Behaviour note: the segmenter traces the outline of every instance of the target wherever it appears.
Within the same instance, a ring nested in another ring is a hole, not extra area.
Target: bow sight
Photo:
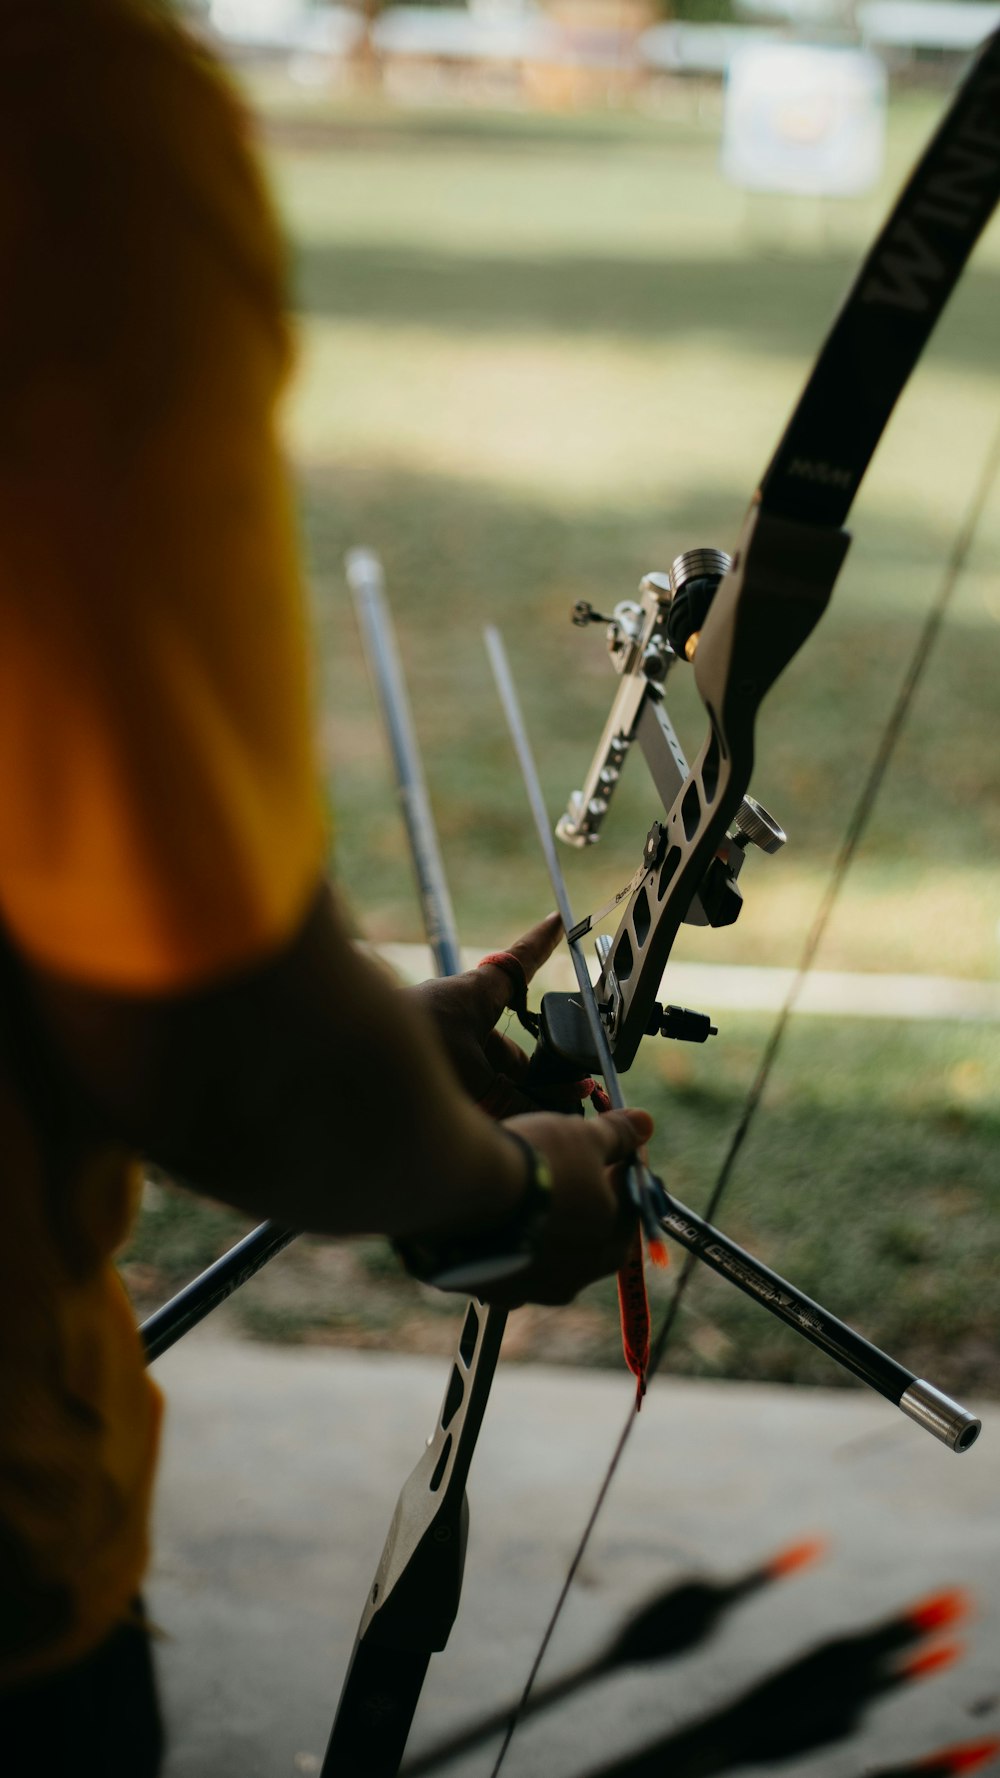
[[[597,939],[600,973],[598,999],[618,1071],[629,1068],[642,1036],[656,1033],[686,1041],[702,1041],[715,1032],[707,1016],[660,1006],[655,997],[680,923],[725,927],[737,919],[743,902],[738,880],[750,843],[772,855],[786,843],[782,827],[747,791],[752,761],[753,725],[761,699],[823,613],[850,539],[840,530],[792,524],[753,508],[737,558],[715,549],[693,549],[679,556],[668,573],[652,572],[640,582],[640,601],[623,601],[607,619],[582,602],[574,608],[573,623],[605,622],[610,660],[621,682],[582,789],[573,793],[556,829],[559,838],[575,848],[595,844],[630,749],[639,744],[668,819],[651,824],[635,876],[605,907],[573,926],[568,937],[577,941],[628,898],[616,935]],[[710,735],[691,769],[665,707],[665,686],[676,663],[692,664],[710,722]],[[543,1003],[544,1034],[550,1049],[577,1065],[596,1066],[575,997],[548,995]]]

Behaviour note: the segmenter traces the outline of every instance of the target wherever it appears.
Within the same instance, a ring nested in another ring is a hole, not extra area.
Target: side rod
[[[657,1221],[663,1232],[883,1396],[957,1453],[969,1449],[979,1435],[982,1423],[973,1414],[895,1361],[708,1223],[669,1196],[654,1178],[649,1199],[659,1198]],[[571,923],[568,895],[545,808],[541,786],[503,642],[497,630],[486,631],[487,648],[507,722],[524,778],[526,790],[557,901],[569,931]],[[570,943],[578,982],[610,1099],[618,1107],[624,1103],[617,1071],[598,1008],[596,996],[578,943]]]
[[[298,1232],[271,1222],[266,1222],[250,1233],[142,1323],[139,1332],[144,1346],[146,1363],[151,1364],[295,1239]]]
[[[667,1195],[668,1208],[659,1221],[664,1233],[791,1328],[959,1454],[970,1448],[981,1431],[981,1421],[965,1408],[904,1367],[677,1200]]]
[[[397,791],[417,881],[425,930],[439,976],[458,974],[462,970],[455,919],[432,812],[394,630],[385,595],[383,570],[379,558],[367,549],[355,548],[348,553],[345,566],[369,671],[391,752]]]

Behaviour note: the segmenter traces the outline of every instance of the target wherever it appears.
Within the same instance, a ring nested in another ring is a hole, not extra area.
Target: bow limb
[[[365,1606],[322,1768],[323,1778],[396,1778],[431,1656],[444,1648],[459,1608],[469,1521],[466,1482],[500,1352],[507,1312],[472,1299],[468,1304],[442,1407],[433,1436],[402,1490]],[[439,976],[459,973],[461,966],[457,932],[378,558],[359,548],[348,556],[347,571],[373,684],[390,745],[402,813],[417,878],[426,933]]]
[[[729,833],[751,778],[756,715],[767,691],[810,636],[825,608],[850,541],[842,525],[889,417],[1000,196],[1000,31],[988,38],[869,252],[824,345],[751,506],[733,560],[717,550],[689,551],[668,574],[649,574],[641,585],[642,604],[618,607],[608,637],[621,685],[583,791],[574,796],[557,832],[576,846],[594,839],[631,743],[640,742],[668,815],[647,843],[647,871],[632,893],[614,938],[603,946],[599,996],[618,1068],[627,1070],[655,1014],[655,995],[681,922],[722,924],[734,918],[740,897],[734,883],[743,857]],[[710,730],[689,769],[663,708],[663,686],[671,669],[685,659],[691,662]],[[706,894],[716,857],[727,874],[722,898]],[[583,1020],[578,1018],[579,1060],[593,1062]],[[572,1050],[573,1019],[560,1038]]]
[[[322,1770],[323,1778],[396,1778],[431,1655],[444,1648],[459,1607],[469,1519],[465,1485],[500,1351],[506,1313],[473,1300],[469,1303],[442,1409],[432,1438],[402,1490],[363,1613]]]

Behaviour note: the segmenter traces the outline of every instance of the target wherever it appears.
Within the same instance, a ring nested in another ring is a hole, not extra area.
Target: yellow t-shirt
[[[311,741],[305,630],[289,497],[273,418],[289,361],[281,246],[237,103],[210,62],[150,0],[5,0],[0,10],[0,929],[12,957],[105,989],[167,994],[206,984],[279,949],[302,918],[323,869],[325,838]],[[135,1165],[125,1152],[93,1152],[75,1131],[56,1127],[25,1023],[0,978],[0,1684],[64,1663],[97,1643],[125,1609],[142,1573],[159,1406],[110,1257],[129,1225]]]

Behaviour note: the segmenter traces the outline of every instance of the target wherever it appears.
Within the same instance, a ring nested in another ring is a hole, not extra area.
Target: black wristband
[[[518,1132],[500,1125],[503,1134],[518,1145],[526,1160],[527,1179],[524,1192],[513,1210],[502,1223],[478,1235],[445,1235],[426,1240],[410,1237],[392,1242],[407,1271],[415,1278],[443,1290],[474,1292],[477,1288],[527,1270],[537,1257],[538,1245],[551,1213],[552,1177],[547,1158]]]

